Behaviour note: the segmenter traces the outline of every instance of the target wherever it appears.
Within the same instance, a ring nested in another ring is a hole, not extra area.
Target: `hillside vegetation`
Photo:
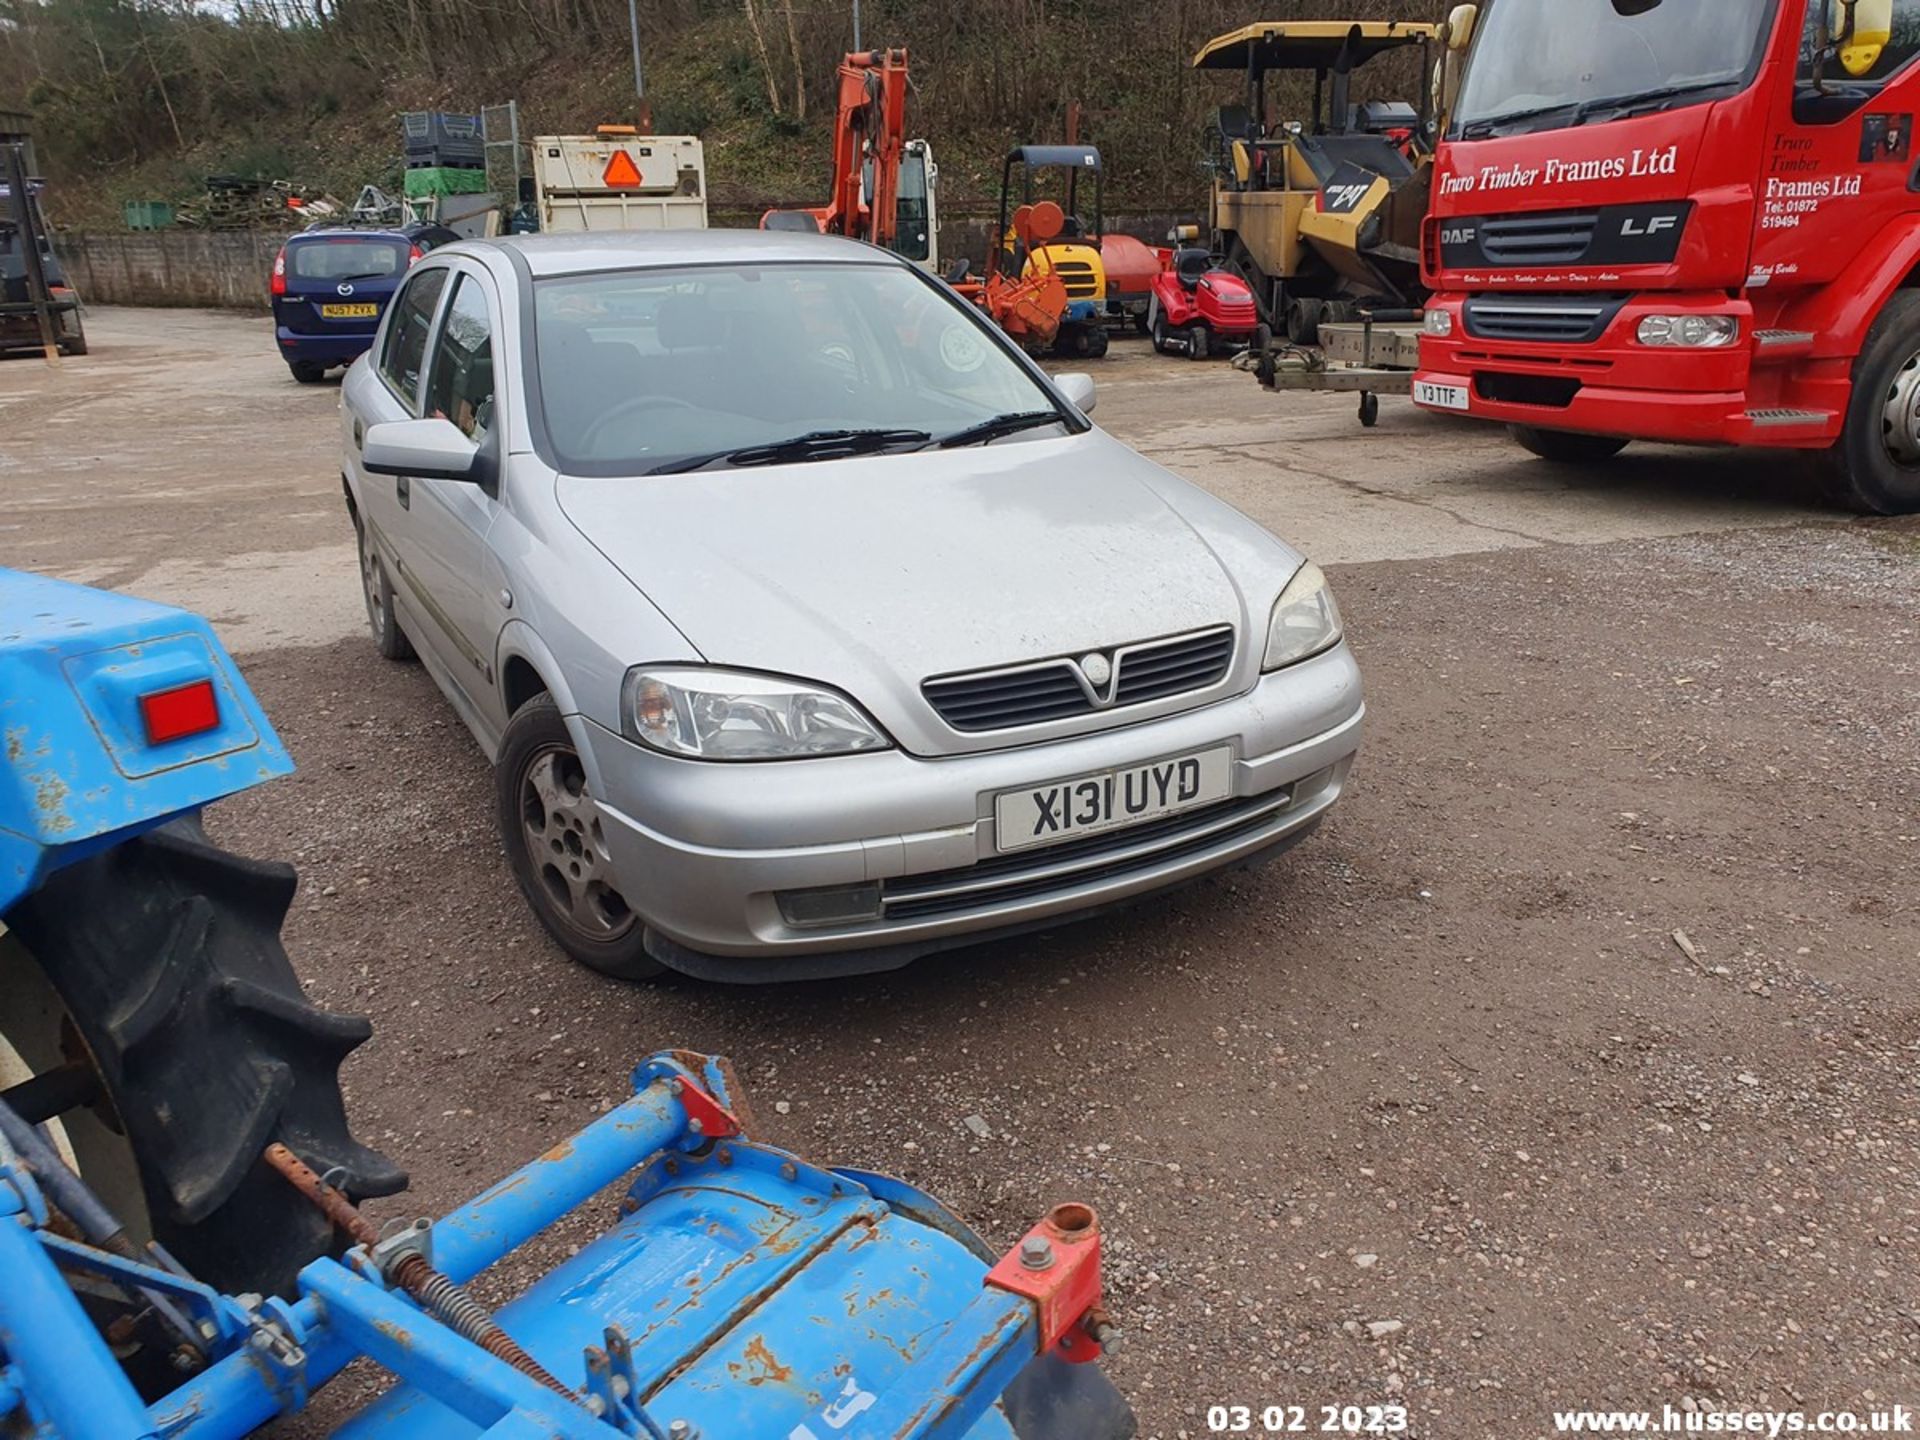
[[[523,135],[579,130],[636,116],[625,0],[240,0],[216,6],[195,0],[0,0],[0,110],[23,104],[34,116],[42,168],[56,187],[48,202],[58,224],[111,224],[125,199],[190,199],[216,171],[287,180],[349,197],[366,181],[398,188],[398,112],[519,101]],[[1264,9],[1229,0],[863,0],[864,43],[908,45],[915,78],[908,125],[935,143],[950,206],[993,197],[1000,155],[1013,143],[1064,139],[1070,106],[1081,106],[1081,138],[1101,145],[1109,163],[1109,208],[1192,211],[1204,193],[1202,123],[1236,88],[1232,79],[1192,72],[1190,56],[1210,35],[1264,18],[1438,18],[1435,0],[1278,1]],[[647,89],[657,131],[703,135],[715,202],[744,210],[817,198],[824,189],[835,66],[851,43],[850,0],[639,0]],[[1394,73],[1370,69],[1363,92],[1416,84],[1410,65]]]

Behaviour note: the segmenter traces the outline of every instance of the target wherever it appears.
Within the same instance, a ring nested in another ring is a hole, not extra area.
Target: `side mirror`
[[[373,474],[482,483],[484,478],[479,460],[479,447],[445,417],[381,423],[369,427],[365,433],[361,462],[364,469]]]
[[[1070,372],[1055,376],[1055,384],[1060,393],[1084,415],[1090,415],[1097,405],[1096,386],[1093,377],[1085,372]]]
[[[1477,4],[1458,4],[1451,10],[1446,25],[1446,45],[1449,51],[1463,54],[1469,47],[1476,27],[1479,8]]]

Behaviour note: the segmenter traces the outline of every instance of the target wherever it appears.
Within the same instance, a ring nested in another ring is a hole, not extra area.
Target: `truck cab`
[[[1496,0],[1454,10],[1446,41],[1465,65],[1451,81],[1421,254],[1431,289],[1414,400],[1427,408],[1507,422],[1526,447],[1558,461],[1600,460],[1633,439],[1772,446],[1822,452],[1835,495],[1859,509],[1903,514],[1920,508],[1920,182],[1912,135],[1920,94],[1920,0],[1718,0],[1710,26],[1685,0]]]

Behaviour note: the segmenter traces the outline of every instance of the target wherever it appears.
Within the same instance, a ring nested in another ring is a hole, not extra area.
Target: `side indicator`
[[[202,679],[187,684],[145,694],[139,697],[139,706],[148,744],[156,745],[204,733],[216,728],[220,722],[218,702],[211,679]]]

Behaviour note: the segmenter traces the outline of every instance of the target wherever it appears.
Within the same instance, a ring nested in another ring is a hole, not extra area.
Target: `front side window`
[[[896,203],[896,236],[893,250],[905,258],[918,262],[929,258],[932,240],[930,223],[927,160],[924,151],[914,151],[903,156],[899,167]]]
[[[1657,0],[1650,6],[1618,0],[1492,0],[1486,5],[1454,112],[1454,134],[1467,139],[1562,128],[1699,103],[1736,92],[1752,80],[1775,14],[1778,0],[1712,0],[1710,18],[1700,0]]]
[[[1837,120],[1856,113],[1892,77],[1909,66],[1920,53],[1920,0],[1891,0],[1891,24],[1885,33],[1847,35],[1829,32],[1822,19],[1836,25],[1845,18],[1837,6],[1822,14],[1830,0],[1810,0],[1801,41],[1796,88],[1796,118],[1807,124]],[[1892,121],[1894,143],[1905,143],[1902,132],[1907,116],[1877,117],[1883,130]]]
[[[901,264],[853,262],[691,267],[617,272],[536,281],[534,311],[539,401],[556,463],[572,475],[637,476],[701,455],[825,432],[923,432],[934,441],[1008,414],[1060,413],[1051,395],[995,338],[977,312]]]
[[[396,300],[381,358],[380,371],[388,383],[411,409],[414,401],[434,315],[449,272],[441,268],[420,271],[404,285]]]
[[[449,420],[478,443],[492,427],[494,404],[494,379],[491,326],[486,298],[480,282],[470,274],[458,277],[434,353],[429,375],[425,415]]]

